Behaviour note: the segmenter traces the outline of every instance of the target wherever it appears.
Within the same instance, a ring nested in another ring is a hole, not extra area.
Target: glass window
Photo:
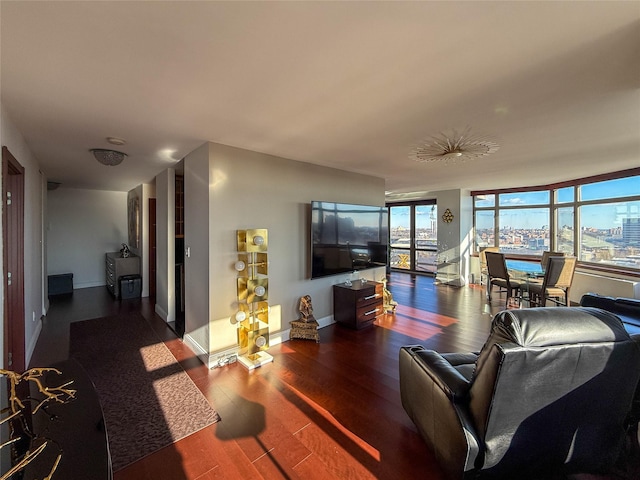
[[[437,271],[437,250],[431,251],[420,250],[416,252],[416,270],[421,272],[425,272],[434,273]]]
[[[479,210],[475,212],[475,236],[476,250],[478,251],[482,248],[490,246],[495,246],[495,214],[494,210]]]
[[[411,220],[410,215],[410,206],[400,206],[398,207],[390,207],[390,247],[410,248],[410,224]]]
[[[583,261],[627,267],[640,268],[640,201],[623,202],[587,205],[580,206],[580,224],[581,246],[578,258]]]
[[[407,250],[402,249],[390,248],[390,266],[395,268],[410,270],[410,249],[405,249]]]
[[[412,271],[427,272],[432,273],[436,271],[437,243],[437,226],[438,214],[437,205],[429,200],[423,203],[407,205],[389,205],[391,231],[390,232],[390,267]]]
[[[415,270],[422,272],[436,273],[437,269],[437,224],[438,214],[437,205],[415,205],[415,211],[416,233],[415,246],[416,250],[415,255],[416,260]]]
[[[501,194],[499,196],[499,206],[512,206],[535,205],[544,205],[550,203],[550,192],[547,190],[544,191],[526,192],[520,192]]]
[[[498,219],[500,227],[499,232],[499,243],[500,251],[506,253],[533,255],[542,255],[542,251],[549,250],[550,238],[549,218],[550,218],[549,208],[523,208],[521,209],[506,209],[500,210]]]
[[[488,207],[492,207],[495,206],[495,195],[493,194],[488,194],[484,195],[478,195],[474,197],[474,203],[476,208]]]
[[[390,228],[390,266],[394,268],[409,269],[409,251],[411,244],[411,206],[393,206],[389,208]]]
[[[580,200],[583,201],[609,199],[634,196],[640,195],[640,176],[628,177],[587,184],[580,186]]]
[[[555,244],[553,251],[557,251],[562,252],[568,255],[573,255],[575,250],[574,247],[574,206],[556,209]]]
[[[546,189],[508,193],[484,192],[474,198],[474,247],[477,252],[480,248],[498,245],[503,253],[515,255],[532,256],[539,255],[546,250],[563,252],[570,255],[576,255],[581,262],[592,263],[640,270],[640,186],[640,175],[628,176],[628,170],[600,177],[609,179],[593,182],[594,178],[589,179],[590,183],[583,183],[579,180],[563,183],[566,187],[555,188],[551,185]],[[494,195],[498,195],[497,205],[493,201]]]
[[[415,210],[416,233],[415,246],[417,248],[437,248],[437,233],[436,229],[437,221],[437,205],[416,205]]]
[[[575,201],[575,187],[571,186],[572,187],[567,187],[556,190],[556,203],[567,203]]]

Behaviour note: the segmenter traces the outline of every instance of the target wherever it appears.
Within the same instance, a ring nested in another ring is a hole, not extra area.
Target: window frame
[[[409,256],[409,268],[406,269],[393,266],[389,262],[389,267],[391,271],[399,271],[407,273],[426,275],[435,275],[436,271],[424,270],[418,269],[418,257],[421,252],[438,252],[437,245],[434,247],[417,247],[416,236],[417,230],[416,221],[416,208],[429,206],[437,208],[437,199],[425,199],[423,200],[396,202],[389,202],[385,204],[389,209],[389,213],[388,217],[389,223],[388,230],[390,238],[392,232],[391,225],[392,217],[391,208],[396,207],[408,207],[410,220],[410,246],[406,248],[395,248],[398,250],[404,250],[408,252]],[[389,241],[389,254],[391,255],[392,246]],[[435,225],[437,230],[437,221]]]
[[[473,198],[473,254],[479,254],[476,232],[476,211],[493,211],[494,219],[494,246],[499,246],[500,228],[499,221],[500,211],[531,208],[549,208],[549,249],[552,251],[557,248],[557,225],[559,209],[573,208],[573,254],[580,258],[582,236],[580,230],[580,214],[582,206],[640,201],[640,189],[637,195],[601,198],[593,200],[581,200],[581,186],[601,182],[635,176],[640,176],[640,167],[625,170],[544,185],[515,188],[471,191],[470,194]],[[535,192],[549,190],[549,204],[544,204],[509,206],[500,206],[500,194]],[[604,265],[600,263],[578,260],[578,265],[592,270],[640,277],[640,268],[628,267],[616,265]],[[481,195],[495,195],[494,206],[476,206],[475,197]],[[557,191],[569,187],[574,188],[573,201],[558,201]],[[538,259],[538,255],[526,255],[514,253],[508,255],[514,258],[525,259]]]

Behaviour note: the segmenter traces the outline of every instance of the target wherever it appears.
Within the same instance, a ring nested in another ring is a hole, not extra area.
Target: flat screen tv
[[[321,201],[312,201],[311,206],[311,278],[315,278],[386,266],[388,255],[388,207],[345,204]]]

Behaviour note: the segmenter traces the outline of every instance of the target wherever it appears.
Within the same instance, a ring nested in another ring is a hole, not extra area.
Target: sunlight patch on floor
[[[374,459],[379,462],[381,458],[380,452],[375,448],[363,440],[341,424],[333,415],[321,406],[290,385],[287,385],[290,391],[312,408],[343,435],[356,445]]]
[[[173,355],[165,355],[168,350],[162,341],[158,343],[147,345],[139,349],[141,361],[144,363],[147,373],[176,364],[177,362]]]
[[[446,327],[459,322],[458,319],[443,315],[402,305],[398,305],[396,311],[396,315],[400,315],[409,318],[439,326]]]
[[[426,340],[441,333],[443,328],[459,322],[458,320],[451,317],[445,316],[406,306],[398,305],[395,314],[385,315],[377,319],[375,323],[377,326],[418,339]]]
[[[399,314],[395,315],[387,315],[376,320],[375,325],[413,338],[425,340],[441,333],[443,328],[427,324],[423,321],[405,317]]]

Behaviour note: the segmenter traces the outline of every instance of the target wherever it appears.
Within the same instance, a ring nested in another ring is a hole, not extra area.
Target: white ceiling
[[[385,178],[390,199],[410,198],[424,192],[456,188],[484,189],[542,184],[640,166],[640,2],[125,2],[28,2],[1,1],[1,103],[32,150],[48,178],[69,187],[126,191],[147,181],[203,143],[210,141]],[[466,126],[497,141],[502,148],[491,156],[462,163],[436,164],[418,163],[408,157],[412,148],[431,135]],[[108,147],[107,136],[123,137],[128,143],[120,149],[130,156],[119,167],[106,167],[95,162],[88,149]]]

